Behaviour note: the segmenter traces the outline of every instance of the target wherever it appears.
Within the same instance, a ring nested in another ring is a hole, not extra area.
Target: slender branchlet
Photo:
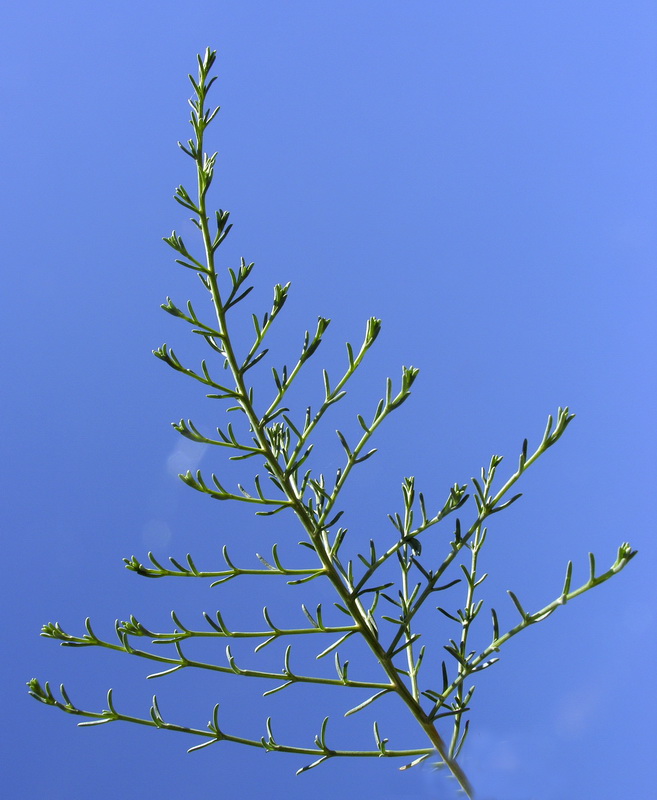
[[[501,646],[526,628],[551,616],[559,607],[617,574],[636,554],[627,543],[622,544],[610,569],[598,575],[591,553],[588,581],[572,588],[573,564],[569,562],[562,591],[540,611],[528,612],[513,592],[508,593],[521,621],[502,633],[495,608],[490,609],[492,624],[490,644],[480,651],[471,644],[471,627],[483,617],[481,558],[488,535],[487,520],[521,498],[514,488],[522,476],[560,438],[575,416],[561,407],[531,454],[525,439],[515,472],[499,480],[502,457],[495,455],[473,480],[471,494],[465,485],[454,484],[434,514],[411,476],[402,481],[403,511],[390,514],[395,540],[384,547],[340,526],[342,491],[353,470],[376,454],[371,441],[380,425],[408,399],[419,370],[403,366],[399,385],[388,379],[372,414],[356,415],[360,433],[354,438],[336,431],[343,453],[341,465],[332,476],[311,469],[314,434],[330,408],[345,398],[346,388],[380,333],[381,320],[369,318],[360,346],[347,345],[345,369],[336,381],[324,370],[318,401],[296,419],[286,404],[289,390],[306,363],[317,353],[330,321],[319,316],[314,331],[305,331],[293,366],[271,367],[271,396],[256,399],[251,370],[263,370],[268,353],[269,334],[288,298],[291,284],[275,285],[270,309],[263,314],[252,313],[252,340],[240,341],[233,337],[230,320],[249,295],[253,264],[244,261],[220,278],[214,259],[231,228],[228,211],[208,211],[208,194],[213,181],[216,155],[205,152],[205,134],[219,109],[206,106],[216,52],[208,50],[198,58],[198,77],[192,77],[191,138],[180,147],[196,166],[196,191],[178,185],[174,199],[191,213],[202,246],[191,249],[175,231],[163,240],[175,251],[177,264],[196,273],[215,315],[202,321],[190,301],[181,309],[169,297],[161,308],[187,323],[210,347],[212,360],[193,367],[184,365],[166,343],[153,353],[173,369],[203,384],[208,397],[226,401],[231,422],[211,433],[200,431],[190,419],[172,424],[176,431],[191,441],[227,450],[231,460],[256,460],[261,470],[245,485],[228,486],[216,474],[189,471],[179,476],[188,486],[215,499],[252,504],[257,515],[289,514],[300,528],[305,566],[292,568],[281,561],[276,544],[267,558],[257,554],[252,566],[236,565],[223,545],[223,563],[211,570],[199,569],[191,555],[164,565],[150,552],[146,563],[133,556],[125,560],[127,569],[149,578],[180,577],[207,579],[214,586],[248,577],[280,576],[291,586],[317,580],[328,581],[336,596],[329,622],[320,604],[311,610],[301,605],[303,624],[276,624],[265,606],[263,624],[251,630],[233,630],[221,613],[204,614],[202,628],[188,626],[172,611],[173,629],[155,632],[134,617],[116,623],[116,641],[98,638],[87,618],[83,635],[70,635],[58,624],[45,624],[41,634],[70,647],[100,647],[155,662],[159,670],[147,676],[154,679],[182,670],[203,670],[271,681],[265,696],[302,683],[365,690],[366,700],[348,699],[345,717],[355,714],[384,697],[394,697],[419,725],[421,745],[392,750],[374,722],[374,745],[356,751],[327,744],[327,716],[311,746],[281,744],[274,736],[270,718],[264,724],[265,734],[251,738],[229,734],[219,726],[217,704],[206,730],[165,722],[155,697],[147,717],[128,716],[116,710],[110,690],[105,711],[89,711],[78,708],[61,685],[61,700],[35,678],[29,682],[30,694],[39,701],[88,720],[80,726],[122,721],[195,735],[205,740],[190,751],[224,741],[312,758],[300,773],[338,757],[405,758],[404,770],[433,756],[452,773],[464,795],[474,798],[474,790],[457,761],[466,740],[475,675],[497,662]],[[418,611],[433,605],[438,595],[436,622],[444,622],[446,655],[436,674],[428,668]],[[279,671],[238,664],[230,644],[239,639],[253,639],[256,654],[273,642],[287,643]],[[307,674],[294,666],[293,645],[302,637],[318,643],[316,658],[333,656],[335,677]],[[354,675],[344,654],[344,644],[359,639],[373,655],[370,674]],[[221,663],[205,663],[185,654],[189,641],[203,639],[223,640]],[[423,555],[424,534],[439,523],[445,532],[443,560]],[[461,605],[450,590],[463,592]]]

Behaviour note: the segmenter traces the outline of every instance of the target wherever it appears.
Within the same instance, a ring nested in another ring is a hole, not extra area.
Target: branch
[[[590,564],[589,580],[577,589],[570,591],[570,586],[572,575],[572,562],[568,563],[562,594],[546,606],[533,614],[527,613],[513,593],[509,593],[521,617],[521,622],[500,636],[497,615],[493,608],[492,612],[494,638],[490,645],[477,656],[467,659],[467,666],[452,683],[444,688],[430,715],[433,719],[442,705],[470,674],[486,669],[499,660],[490,656],[498,652],[503,644],[531,625],[545,620],[559,608],[571,600],[608,580],[623,569],[639,551],[632,550],[629,543],[624,543],[619,547],[616,561],[605,573],[595,576],[595,561],[593,554],[589,554]]]
[[[281,637],[323,633],[334,634],[351,634],[358,630],[356,626],[321,626],[316,623],[311,628],[280,628],[273,624],[266,606],[263,611],[265,619],[270,626],[268,630],[262,631],[234,631],[227,627],[220,612],[215,612],[216,622],[205,612],[204,616],[212,631],[199,631],[187,628],[180,620],[175,612],[171,611],[171,617],[178,628],[172,632],[162,633],[151,631],[132,615],[129,620],[120,622],[117,629],[120,633],[132,636],[141,636],[151,638],[153,644],[172,644],[195,638],[229,638],[233,639],[248,638],[255,638],[265,640],[255,648],[256,652],[268,644]],[[346,637],[341,636],[341,640]]]
[[[47,705],[54,706],[67,713],[92,719],[92,722],[81,722],[78,726],[90,726],[119,721],[129,722],[155,728],[200,736],[207,739],[205,743],[189,748],[188,752],[196,751],[212,744],[224,741],[265,749],[264,750],[319,757],[318,760],[298,770],[298,775],[333,757],[378,757],[401,758],[418,757],[415,764],[432,754],[433,750],[429,748],[421,748],[406,750],[389,750],[377,739],[377,750],[341,750],[328,748],[325,740],[328,717],[324,720],[319,734],[315,739],[316,748],[300,747],[281,744],[274,739],[270,718],[266,724],[267,735],[257,739],[251,739],[226,733],[219,727],[218,718],[219,704],[215,705],[212,719],[207,726],[208,730],[197,729],[166,722],[162,716],[156,696],[153,697],[153,702],[148,719],[123,714],[117,711],[113,701],[113,691],[109,690],[107,696],[108,709],[98,712],[87,711],[76,707],[71,701],[63,685],[59,688],[65,702],[57,701],[47,681],[42,687],[37,679],[33,679],[28,682],[29,694],[35,699]]]
[[[80,637],[66,633],[58,623],[49,623],[43,626],[41,636],[59,640],[63,646],[81,647],[96,646],[150,660],[171,666],[167,670],[149,675],[149,678],[161,677],[186,668],[195,668],[228,674],[231,673],[248,677],[275,680],[285,679],[287,685],[294,683],[307,683],[382,690],[391,688],[392,685],[378,682],[346,680],[339,670],[337,679],[300,675],[293,672],[290,667],[290,646],[286,651],[283,669],[279,672],[271,672],[240,668],[237,664],[228,646],[226,652],[228,666],[222,666],[190,659],[183,654],[180,641],[172,642],[179,658],[168,657],[133,648],[128,638],[134,631],[123,629],[123,623],[117,621],[115,627],[119,645],[100,639],[94,632],[88,617],[84,624],[88,633]]]
[[[169,560],[175,568],[174,570],[164,567],[150,551],[147,556],[156,569],[145,566],[133,555],[130,559],[123,558],[127,569],[149,578],[174,577],[220,578],[211,584],[211,587],[224,583],[236,577],[247,575],[271,575],[300,576],[298,580],[288,581],[290,585],[309,581],[324,574],[323,570],[315,567],[304,569],[286,568],[281,564],[277,550],[277,545],[272,546],[272,559],[275,566],[266,561],[262,556],[256,554],[259,560],[264,564],[265,568],[251,569],[238,568],[232,562],[228,555],[227,546],[222,547],[222,555],[229,569],[217,571],[199,571],[194,563],[190,554],[186,556],[187,566],[183,566],[180,562],[169,556]]]
[[[492,485],[498,467],[503,460],[502,456],[493,456],[487,470],[482,467],[480,480],[473,478],[472,481],[476,489],[475,499],[478,510],[478,516],[464,535],[461,531],[458,519],[451,551],[436,571],[431,573],[425,588],[409,611],[408,622],[411,619],[435,589],[436,584],[461,550],[482,526],[485,520],[491,515],[507,508],[521,496],[516,494],[504,503],[502,500],[524,472],[548,449],[558,440],[574,417],[567,408],[558,408],[557,424],[553,429],[553,418],[549,415],[547,425],[542,440],[531,457],[527,458],[527,440],[524,441],[517,470],[494,496],[491,495]],[[404,632],[400,627],[389,645],[389,650],[394,650]]]

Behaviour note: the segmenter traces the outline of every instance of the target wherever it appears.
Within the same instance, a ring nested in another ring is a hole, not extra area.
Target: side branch
[[[271,719],[267,720],[266,729],[268,734],[257,740],[229,734],[220,728],[218,722],[219,704],[214,706],[212,720],[207,723],[208,730],[198,729],[167,722],[163,719],[156,696],[154,696],[149,718],[134,717],[117,711],[113,701],[112,690],[108,690],[107,699],[108,709],[98,712],[83,710],[73,704],[64,686],[59,686],[64,703],[55,697],[47,681],[42,688],[37,678],[28,681],[29,693],[34,699],[73,715],[89,718],[94,721],[77,723],[81,726],[92,726],[118,721],[124,721],[164,730],[175,731],[199,736],[208,740],[204,743],[189,748],[188,753],[222,741],[226,741],[272,751],[316,757],[316,761],[298,770],[298,774],[307,771],[332,757],[366,757],[413,758],[416,762],[431,755],[432,749],[424,748],[401,750],[388,749],[386,745],[388,740],[380,738],[376,724],[375,729],[376,750],[344,750],[329,748],[326,742],[326,729],[328,718],[324,720],[319,734],[315,738],[316,747],[300,747],[282,744],[276,741],[272,732]]]
[[[228,628],[220,612],[215,612],[215,620],[206,613],[203,614],[211,630],[203,631],[190,629],[182,623],[175,612],[171,611],[171,616],[177,627],[175,631],[162,633],[151,631],[132,615],[129,620],[120,622],[117,629],[121,633],[133,636],[143,636],[151,639],[153,644],[172,644],[190,639],[207,638],[242,639],[246,638],[263,640],[256,648],[256,652],[278,638],[314,634],[335,634],[354,633],[359,630],[355,625],[343,626],[320,626],[316,624],[312,627],[306,628],[282,628],[274,625],[265,606],[264,613],[265,619],[270,626],[268,630],[262,631],[236,631]]]
[[[287,582],[293,584],[311,580],[324,574],[324,570],[316,567],[304,569],[288,568],[283,566],[280,561],[277,550],[277,545],[272,545],[272,565],[260,555],[256,554],[265,568],[252,569],[236,567],[230,559],[226,546],[222,547],[222,555],[229,569],[216,571],[202,571],[197,568],[189,553],[186,557],[187,565],[183,566],[179,561],[169,556],[169,560],[176,569],[170,569],[162,565],[150,551],[147,556],[154,568],[146,566],[134,556],[123,559],[128,569],[148,578],[174,577],[219,578],[210,585],[215,586],[228,581],[236,577],[247,575],[279,575],[295,577],[299,579]]]
[[[490,645],[478,655],[467,660],[456,679],[444,689],[431,712],[430,717],[435,718],[439,709],[460,686],[467,677],[473,673],[481,671],[496,662],[498,658],[490,658],[498,652],[503,644],[531,625],[545,620],[559,608],[571,600],[608,580],[623,569],[637,553],[628,543],[623,543],[619,548],[616,560],[608,570],[599,576],[595,576],[595,558],[590,553],[590,573],[589,580],[575,590],[569,591],[572,575],[572,561],[567,567],[563,591],[560,596],[543,608],[532,614],[526,612],[513,592],[508,592],[521,617],[521,622],[502,635],[499,634],[499,626],[496,612],[492,608],[494,638]]]
[[[69,634],[57,623],[49,623],[43,626],[41,636],[58,640],[63,646],[78,647],[96,646],[168,665],[169,669],[147,676],[151,678],[160,677],[187,668],[194,668],[229,674],[280,681],[282,679],[285,683],[266,694],[279,690],[295,683],[305,683],[382,690],[389,690],[393,688],[389,683],[353,680],[347,677],[347,662],[342,666],[337,660],[336,667],[339,678],[300,675],[292,671],[290,664],[291,647],[286,650],[283,669],[279,672],[262,671],[238,667],[229,647],[226,647],[227,667],[191,659],[184,655],[180,641],[172,642],[179,658],[169,657],[134,648],[128,639],[134,633],[123,628],[123,623],[117,622],[115,626],[119,645],[101,639],[95,634],[88,618],[85,622],[87,633],[80,637]]]
[[[435,590],[438,581],[463,548],[481,528],[488,517],[507,508],[520,498],[520,493],[503,502],[504,498],[525,471],[548,449],[558,440],[574,417],[567,407],[558,409],[556,425],[551,414],[541,441],[533,454],[527,457],[527,440],[524,440],[517,470],[506,482],[496,494],[492,495],[492,487],[497,469],[503,460],[502,456],[492,456],[488,469],[482,468],[479,480],[473,477],[472,482],[476,490],[474,497],[478,512],[477,517],[465,533],[461,532],[460,521],[458,521],[450,552],[435,572],[426,573],[427,583],[406,615],[405,621],[407,625],[423,604]],[[403,635],[401,626],[390,643],[388,651],[392,652],[398,645]]]

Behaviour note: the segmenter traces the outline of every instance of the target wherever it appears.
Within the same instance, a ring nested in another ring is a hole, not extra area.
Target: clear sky
[[[411,398],[375,439],[380,452],[355,476],[344,517],[356,541],[391,540],[386,514],[400,509],[400,479],[410,474],[436,507],[454,482],[467,482],[495,452],[506,456],[504,475],[514,468],[523,438],[538,442],[548,414],[567,404],[578,416],[562,440],[524,479],[522,500],[492,523],[483,564],[490,575],[483,595],[508,628],[517,618],[505,590],[512,589],[531,610],[558,596],[568,558],[575,561],[575,581],[584,582],[590,549],[604,570],[626,539],[641,551],[625,572],[510,642],[497,666],[482,674],[472,704],[472,730],[463,761],[483,800],[655,799],[655,455],[657,8],[653,2],[499,0],[142,2],[22,1],[4,9],[2,30],[3,250],[3,458],[3,778],[9,798],[318,798],[452,798],[452,788],[427,767],[399,773],[394,761],[333,761],[297,778],[303,759],[221,744],[187,756],[185,737],[129,725],[77,729],[75,719],[31,701],[23,688],[30,677],[65,685],[79,706],[101,710],[110,685],[119,709],[143,717],[156,690],[166,719],[203,728],[216,701],[228,730],[259,738],[270,714],[275,728],[309,743],[327,713],[336,731],[370,746],[372,717],[340,721],[346,703],[338,691],[286,692],[262,699],[266,686],[233,676],[180,674],[146,682],[151,665],[107,650],[61,648],[37,635],[48,620],[81,634],[86,615],[108,639],[115,620],[135,615],[151,628],[167,629],[172,608],[192,626],[206,610],[259,627],[265,602],[283,625],[313,593],[248,582],[216,588],[186,580],[150,581],[122,569],[123,556],[193,554],[200,567],[216,570],[224,543],[243,565],[277,541],[291,549],[300,536],[288,521],[262,519],[196,494],[174,476],[191,466],[226,475],[223,455],[188,447],[168,424],[183,417],[221,425],[224,412],[150,354],[165,340],[182,354],[195,354],[187,328],[157,308],[168,294],[180,305],[198,290],[160,239],[175,228],[192,242],[193,230],[171,196],[177,183],[193,184],[191,165],[174,143],[188,136],[186,101],[196,53],[210,46],[219,50],[215,101],[223,106],[210,146],[220,152],[213,202],[231,210],[235,227],[222,253],[222,267],[256,261],[252,311],[265,311],[274,282],[293,282],[273,364],[290,360],[304,331],[320,314],[333,319],[320,361],[336,372],[344,362],[343,341],[359,339],[368,316],[383,318],[383,332],[345,407],[337,410],[316,444],[336,456],[333,428],[352,430],[355,412],[372,413],[387,374],[397,378],[402,363],[422,368]],[[423,744],[407,720],[384,731],[394,744]],[[303,390],[318,399],[322,380],[311,369]],[[434,621],[440,642],[455,633],[443,617]]]

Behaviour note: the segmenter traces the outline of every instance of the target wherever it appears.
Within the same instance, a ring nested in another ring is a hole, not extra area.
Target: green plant
[[[223,741],[312,757],[300,773],[335,757],[405,757],[408,768],[436,754],[469,798],[475,793],[457,761],[468,732],[466,717],[474,690],[471,678],[496,662],[501,645],[526,628],[547,618],[561,605],[614,576],[636,555],[627,543],[621,545],[614,565],[599,575],[591,553],[589,579],[577,588],[571,588],[572,562],[568,564],[562,590],[552,602],[534,613],[527,612],[513,592],[508,592],[519,615],[518,624],[502,633],[493,608],[490,643],[484,649],[471,649],[470,628],[481,612],[479,554],[486,540],[488,518],[512,505],[521,495],[511,493],[523,473],[560,438],[573,418],[566,407],[557,411],[532,454],[523,442],[517,468],[497,490],[493,487],[502,458],[496,455],[472,482],[474,506],[469,524],[461,522],[469,497],[465,485],[453,485],[439,512],[431,514],[412,477],[402,480],[403,511],[389,515],[396,541],[383,550],[371,539],[363,552],[347,554],[347,529],[339,526],[341,493],[353,469],[376,453],[369,443],[380,424],[408,398],[419,370],[404,366],[398,391],[389,378],[373,415],[357,417],[362,432],[355,442],[336,432],[344,452],[344,462],[332,479],[309,468],[313,434],[327,411],[346,395],[345,388],[378,336],[381,320],[370,318],[359,350],[347,344],[347,363],[343,375],[334,382],[324,370],[324,395],[314,413],[308,408],[303,420],[295,419],[285,404],[287,394],[303,366],[316,353],[330,320],[319,317],[314,335],[306,332],[300,355],[292,368],[272,369],[273,384],[270,402],[258,408],[249,373],[266,355],[265,340],[285,303],[290,285],[275,285],[272,309],[261,317],[253,315],[254,338],[245,348],[233,339],[227,316],[247,297],[253,264],[243,261],[222,286],[215,268],[215,254],[230,230],[227,211],[208,212],[207,198],[214,174],[215,156],[204,152],[204,133],[219,109],[205,109],[215,52],[208,50],[198,58],[198,80],[190,76],[194,91],[191,118],[194,137],[180,147],[196,164],[197,192],[195,197],[179,185],[174,199],[192,213],[203,243],[203,256],[195,257],[175,231],[164,241],[178,253],[177,263],[197,274],[216,314],[212,322],[202,322],[190,301],[183,311],[168,298],[162,309],[186,322],[209,345],[222,370],[220,379],[203,360],[199,371],[184,366],[166,344],[154,352],[159,359],[207,387],[208,397],[228,401],[228,410],[248,433],[236,433],[232,424],[208,438],[189,419],[173,425],[181,435],[192,441],[232,451],[231,460],[260,459],[266,480],[256,474],[252,488],[227,489],[213,473],[209,481],[199,472],[180,475],[186,484],[212,498],[252,504],[258,515],[292,514],[306,538],[300,543],[311,562],[304,568],[284,567],[275,544],[271,558],[250,569],[235,566],[224,546],[225,567],[217,571],[200,571],[189,554],[184,564],[171,557],[165,567],[150,552],[147,566],[134,556],[126,560],[127,568],[146,577],[193,577],[212,580],[212,586],[248,576],[282,576],[292,586],[320,579],[329,582],[336,595],[334,621],[327,622],[320,604],[312,614],[304,605],[305,627],[282,628],[274,624],[265,607],[266,630],[230,631],[220,612],[205,616],[207,630],[190,629],[172,612],[175,629],[170,632],[153,632],[134,617],[116,624],[117,643],[98,638],[88,619],[83,636],[70,635],[58,624],[45,624],[41,634],[71,647],[101,647],[161,663],[165,667],[152,678],[191,668],[277,681],[267,695],[304,682],[367,691],[366,698],[350,704],[345,716],[357,713],[384,696],[395,696],[414,718],[428,741],[425,747],[392,750],[374,722],[374,748],[359,750],[332,748],[327,743],[327,716],[312,746],[300,747],[278,743],[268,719],[264,738],[246,738],[228,733],[219,726],[217,705],[206,731],[164,721],[154,696],[150,718],[131,717],[116,710],[110,689],[107,710],[95,712],[77,708],[62,685],[60,701],[45,682],[29,681],[30,694],[39,701],[90,720],[79,725],[97,725],[119,720],[196,735],[204,740],[190,751]],[[316,657],[334,656],[337,677],[329,678],[297,673],[291,666],[291,646],[287,647],[282,671],[273,672],[239,667],[228,646],[225,664],[206,663],[189,658],[184,651],[186,641],[202,638],[257,640],[256,653],[275,640],[317,636],[331,640]],[[466,591],[460,608],[437,608],[457,633],[443,645],[448,657],[437,674],[419,675],[427,661],[418,626],[418,612],[457,583]],[[360,639],[375,657],[377,674],[373,680],[354,680],[340,650],[351,640]],[[423,563],[422,534],[451,515],[454,520],[441,562]],[[174,647],[176,655],[137,648],[133,644],[139,638]],[[446,724],[452,730],[446,737],[437,727]]]

